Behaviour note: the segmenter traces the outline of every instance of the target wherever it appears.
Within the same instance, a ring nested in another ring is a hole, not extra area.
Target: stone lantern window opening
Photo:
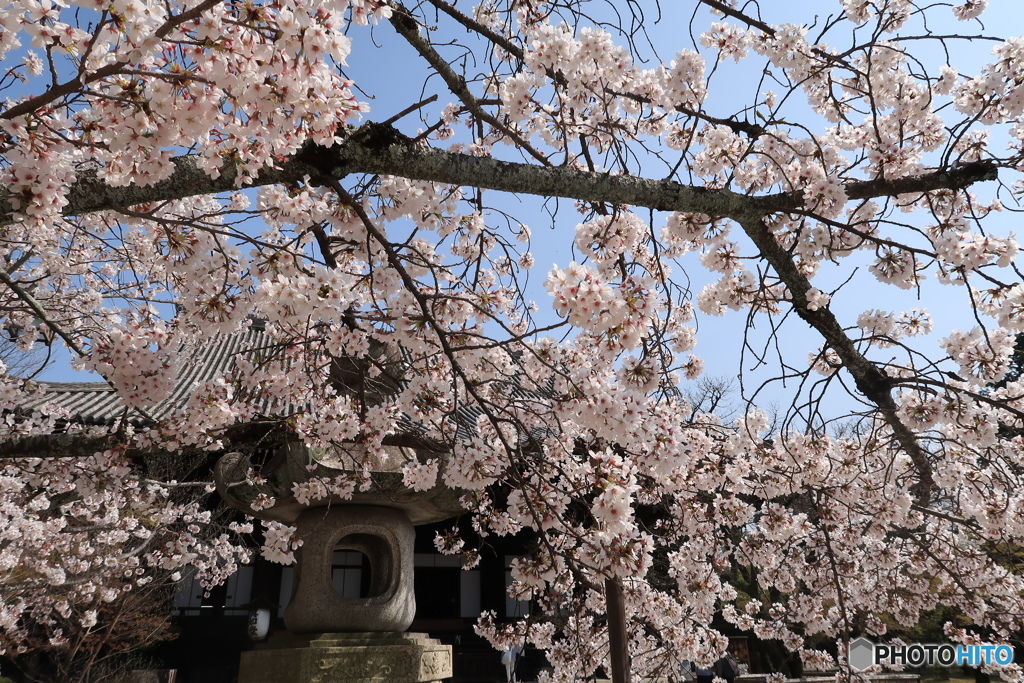
[[[371,574],[369,559],[365,554],[356,550],[351,550],[336,548],[333,553],[332,564],[332,585],[336,593],[346,598],[359,599],[369,597],[369,578]]]
[[[357,533],[344,536],[335,545],[335,552],[343,551],[360,555],[360,577],[358,595],[351,596],[336,590],[343,597],[353,597],[363,599],[380,598],[386,593],[393,580],[394,568],[388,545],[384,538],[376,534]],[[367,571],[362,571],[364,558]]]
[[[384,595],[392,581],[394,569],[385,539],[378,535],[357,533],[345,536],[336,543],[332,557],[332,587],[342,597],[359,599],[376,598]]]

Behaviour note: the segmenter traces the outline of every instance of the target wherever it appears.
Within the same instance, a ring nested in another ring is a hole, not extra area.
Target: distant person
[[[715,675],[714,669],[710,667],[696,666],[695,673],[696,683],[712,683]]]
[[[516,663],[524,648],[522,644],[518,645],[512,645],[501,655],[501,663],[505,666],[507,683],[516,683]]]

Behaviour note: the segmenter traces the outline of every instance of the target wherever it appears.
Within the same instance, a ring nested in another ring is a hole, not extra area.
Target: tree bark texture
[[[301,181],[306,176],[325,181],[356,173],[385,174],[414,179],[534,195],[629,205],[657,210],[691,212],[739,220],[798,209],[804,204],[802,190],[751,197],[725,189],[694,187],[673,181],[590,172],[562,166],[549,166],[501,160],[439,150],[414,142],[390,125],[368,123],[352,131],[338,144],[329,148],[310,144],[274,168],[264,168],[247,186],[260,186]],[[64,215],[73,215],[240,189],[238,169],[230,164],[223,166],[219,178],[213,179],[197,166],[195,154],[175,158],[176,169],[170,177],[151,186],[112,187],[99,178],[94,170],[83,171],[70,191]],[[997,177],[994,166],[977,162],[905,178],[855,181],[844,186],[850,200],[958,188]],[[15,219],[11,196],[0,195],[0,225],[8,225]]]

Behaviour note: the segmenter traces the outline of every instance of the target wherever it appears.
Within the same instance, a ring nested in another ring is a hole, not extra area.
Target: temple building
[[[505,589],[512,581],[509,568],[513,559],[524,550],[527,534],[495,539],[482,551],[480,564],[466,572],[459,567],[460,558],[439,554],[433,545],[436,533],[469,521],[457,517],[416,526],[413,562],[414,570],[415,616],[408,631],[427,633],[452,647],[453,679],[457,681],[504,680],[505,673],[500,654],[474,632],[473,626],[482,611],[493,611],[499,620],[516,618],[528,614],[530,603],[509,598]],[[173,606],[178,636],[150,653],[159,666],[176,670],[176,683],[223,683],[236,679],[240,654],[255,647],[247,629],[251,612],[258,604],[270,610],[269,636],[285,631],[284,613],[293,595],[295,569],[263,560],[256,551],[251,564],[243,566],[223,584],[207,593],[196,578],[186,575],[179,583]],[[195,385],[220,375],[230,376],[236,357],[273,346],[258,322],[246,330],[196,349],[179,363],[178,383],[169,397],[146,410],[155,421],[185,408],[190,391]],[[87,425],[110,425],[130,414],[116,392],[104,382],[44,382],[45,393],[24,405],[25,410],[39,410],[55,403],[68,415],[68,422]],[[367,556],[353,549],[334,550],[330,572],[334,591],[345,598],[364,598],[370,589],[370,568]],[[215,462],[224,454],[215,452],[193,458],[191,478],[212,478]],[[519,663],[519,679],[532,679],[544,662],[542,654],[528,650]],[[263,414],[280,416],[288,407],[266,402],[262,407]],[[221,503],[214,494],[211,507]],[[147,426],[140,417],[137,426]]]

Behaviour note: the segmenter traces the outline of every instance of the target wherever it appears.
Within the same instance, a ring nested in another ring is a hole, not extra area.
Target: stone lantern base
[[[296,635],[282,634],[252,651],[242,653],[238,683],[435,683],[452,676],[452,647],[420,633],[361,632]]]

